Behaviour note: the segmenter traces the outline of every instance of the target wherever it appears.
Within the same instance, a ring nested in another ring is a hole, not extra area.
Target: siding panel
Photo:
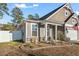
[[[59,12],[53,15],[54,16],[50,15],[53,16],[48,19],[48,20],[54,22],[62,22],[66,20],[71,14],[72,13],[68,10],[64,8],[62,8]],[[67,12],[68,16],[65,16],[65,10]]]

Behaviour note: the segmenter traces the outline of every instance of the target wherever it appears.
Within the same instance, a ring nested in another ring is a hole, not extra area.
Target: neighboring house
[[[32,39],[36,39],[38,41],[43,40],[48,41],[53,40],[57,40],[59,34],[57,33],[62,32],[63,34],[64,36],[65,34],[65,38],[69,38],[71,40],[77,40],[78,39],[77,34],[78,36],[78,30],[74,29],[76,25],[77,28],[78,26],[78,17],[77,16],[73,11],[70,5],[71,4],[63,4],[63,5],[57,8],[49,13],[42,17],[38,20],[33,20],[35,19],[31,20],[28,20],[24,21],[24,22],[20,27],[21,32],[22,30],[23,36],[23,40],[26,42],[30,41]]]
[[[68,18],[65,22],[65,33],[67,38],[70,38],[70,40],[77,40],[78,42],[79,37],[78,39],[79,27],[78,29],[79,21],[77,15],[73,13],[71,17]]]

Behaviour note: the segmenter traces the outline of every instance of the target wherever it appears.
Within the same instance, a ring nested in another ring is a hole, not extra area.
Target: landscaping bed
[[[34,44],[30,44],[15,42],[9,42],[7,43],[0,43],[0,55],[3,56],[77,56],[78,55],[79,57],[79,45],[77,44],[71,44],[73,45],[70,44],[66,44],[68,43],[61,45],[62,44],[58,45],[54,45],[41,43],[36,45]],[[27,46],[24,46],[25,45]],[[33,46],[32,47],[32,45],[33,45]]]

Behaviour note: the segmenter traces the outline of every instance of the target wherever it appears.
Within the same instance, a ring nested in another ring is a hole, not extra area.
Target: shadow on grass
[[[23,40],[13,40],[13,42],[17,42],[24,43]]]

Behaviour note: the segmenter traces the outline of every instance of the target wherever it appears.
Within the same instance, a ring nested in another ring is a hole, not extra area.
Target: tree
[[[28,15],[28,19],[30,20],[34,19],[33,15],[29,14],[31,15]]]
[[[12,9],[14,10],[10,11],[12,12],[11,15],[13,17],[12,21],[15,26],[16,26],[22,23],[24,18],[23,15],[23,14],[20,8],[16,7]]]
[[[13,27],[12,23],[6,23],[8,24],[4,24],[2,28],[4,30],[13,30],[14,29],[14,25]]]
[[[9,15],[8,10],[9,10],[6,3],[0,3],[0,18],[2,18],[4,14],[5,13]]]
[[[30,20],[35,19],[39,19],[39,15],[36,13],[34,16],[30,14],[28,16],[29,21]]]
[[[39,15],[36,13],[34,17],[34,19],[39,19]]]

